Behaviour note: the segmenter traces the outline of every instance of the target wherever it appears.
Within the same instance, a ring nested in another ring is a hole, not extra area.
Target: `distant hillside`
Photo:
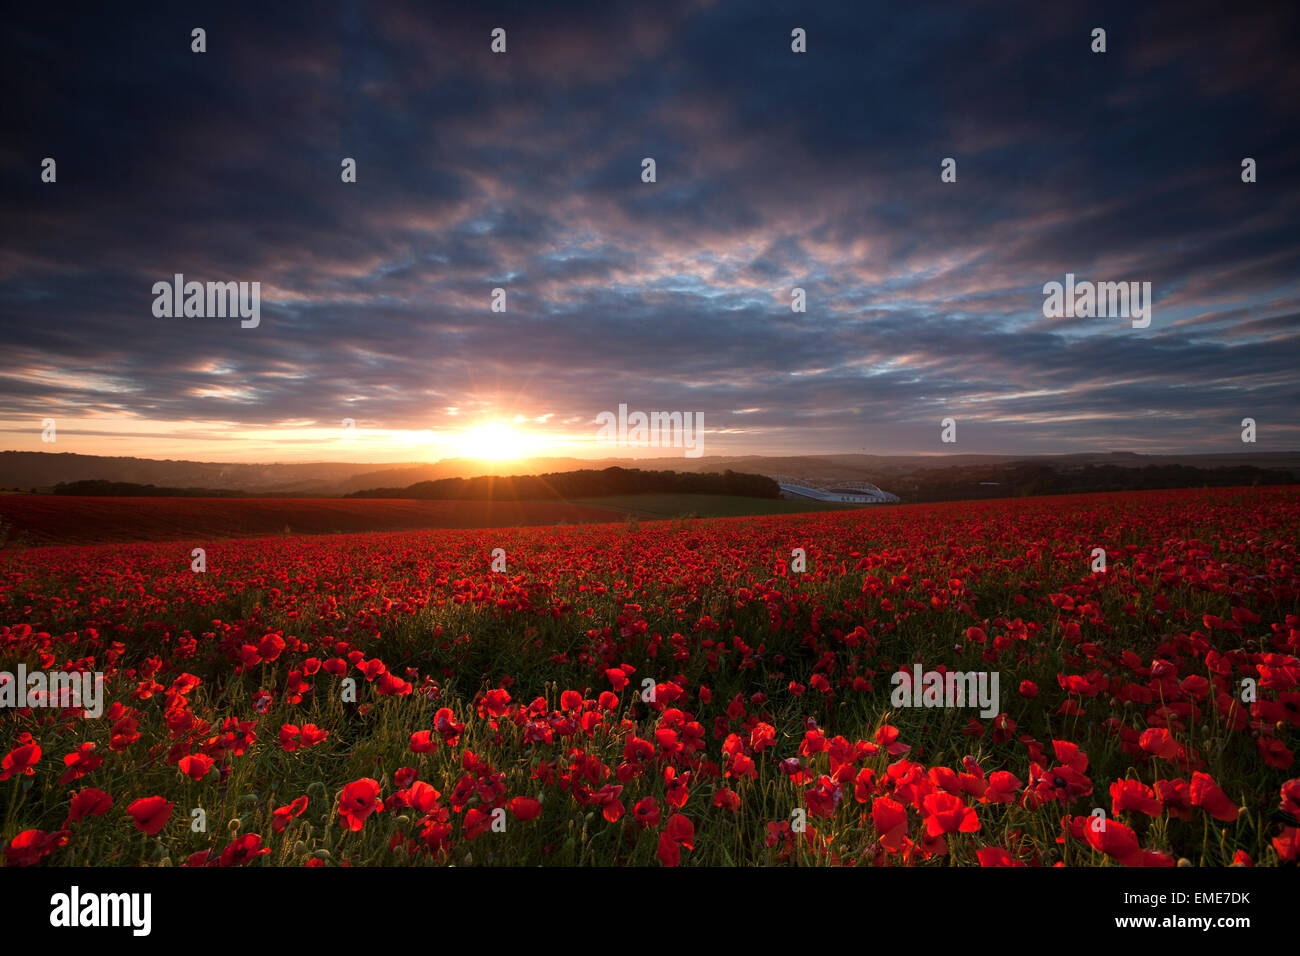
[[[1146,464],[1139,467],[1124,467],[1113,464],[1093,465],[1071,468],[1035,460],[921,470],[894,477],[889,488],[905,502],[928,502],[1042,495],[1189,488],[1276,485],[1296,483],[1296,474],[1284,468],[1262,469],[1247,465],[1215,468],[1205,468],[1179,464]]]
[[[356,492],[348,496],[358,498],[397,498],[451,500],[562,500],[657,493],[718,495],[770,499],[780,498],[780,486],[766,476],[733,472],[688,474],[670,471],[649,471],[611,467],[600,470],[584,470],[536,475],[485,476],[421,482],[402,488],[379,488]]]
[[[251,464],[93,456],[65,453],[0,451],[0,491],[51,490],[55,485],[86,481],[122,482],[176,489],[195,488],[236,491],[265,496],[292,495],[334,496],[375,488],[404,488],[421,482],[490,475],[507,468],[519,475],[542,475],[613,467],[693,473],[730,471],[761,475],[780,474],[809,479],[870,481],[890,491],[899,478],[937,469],[988,466],[1018,462],[1044,464],[1063,472],[1104,465],[1126,468],[1173,465],[1212,469],[1254,466],[1263,469],[1284,469],[1300,479],[1300,452],[1268,452],[1251,450],[1219,454],[1149,456],[1125,452],[1037,456],[942,454],[926,456],[889,456],[858,454],[787,456],[728,456],[585,459],[552,457],[522,459],[506,463],[468,459],[446,459],[433,463],[376,464],[327,462]]]
[[[0,451],[0,488],[26,490],[32,487],[48,490],[58,484],[92,480],[146,484],[175,488],[199,487],[213,489],[241,490],[266,494],[297,492],[336,493],[339,485],[349,477],[374,466],[342,463],[270,464],[219,463],[91,456],[67,453]]]
[[[56,495],[114,497],[244,497],[247,493],[239,490],[219,489],[162,487],[149,484],[95,480],[73,482],[57,484],[51,491]]]

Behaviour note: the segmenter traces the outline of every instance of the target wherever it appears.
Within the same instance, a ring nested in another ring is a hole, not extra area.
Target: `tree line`
[[[354,492],[346,497],[367,498],[397,498],[469,500],[498,499],[502,500],[567,499],[655,493],[724,495],[774,499],[780,497],[780,488],[776,481],[765,476],[727,471],[720,473],[683,473],[610,467],[602,470],[584,470],[537,475],[485,476],[470,478],[452,478],[419,482],[403,488],[378,488]]]

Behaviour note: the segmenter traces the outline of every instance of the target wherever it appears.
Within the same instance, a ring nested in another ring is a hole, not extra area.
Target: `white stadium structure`
[[[844,480],[799,478],[783,475],[770,475],[779,485],[784,498],[802,498],[821,501],[864,504],[897,503],[901,499],[869,482]]]

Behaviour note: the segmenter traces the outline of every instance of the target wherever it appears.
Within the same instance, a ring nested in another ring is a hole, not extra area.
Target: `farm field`
[[[540,501],[435,501],[322,498],[254,498],[108,497],[37,495],[0,495],[0,520],[13,526],[10,536],[31,544],[86,544],[198,538],[228,538],[291,534],[336,534],[352,532],[558,524],[621,520],[623,512],[592,506]]]
[[[639,494],[573,500],[574,505],[608,509],[650,520],[690,516],[699,518],[805,513],[848,510],[863,506],[810,500],[770,499],[722,495],[669,494]]]
[[[190,542],[31,548],[0,556],[0,671],[103,673],[104,691],[93,716],[39,699],[0,714],[0,832],[6,865],[177,866],[547,865],[1174,866],[1278,865],[1297,858],[1300,787],[1294,754],[1300,717],[1300,488],[1282,487],[1034,498],[700,520],[203,541],[207,570],[191,571]],[[991,701],[931,699],[893,674],[977,674]]]

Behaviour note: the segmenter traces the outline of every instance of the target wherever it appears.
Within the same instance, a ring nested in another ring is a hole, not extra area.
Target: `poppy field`
[[[1281,488],[1189,490],[985,501],[759,517],[30,548],[0,555],[0,682],[31,672],[103,675],[97,706],[37,693],[0,712],[0,834],[6,866],[998,866],[1272,866],[1294,862],[1300,846],[1300,774],[1295,763],[1300,703],[1300,489]],[[915,704],[894,674],[996,674],[995,714],[968,701]]]

